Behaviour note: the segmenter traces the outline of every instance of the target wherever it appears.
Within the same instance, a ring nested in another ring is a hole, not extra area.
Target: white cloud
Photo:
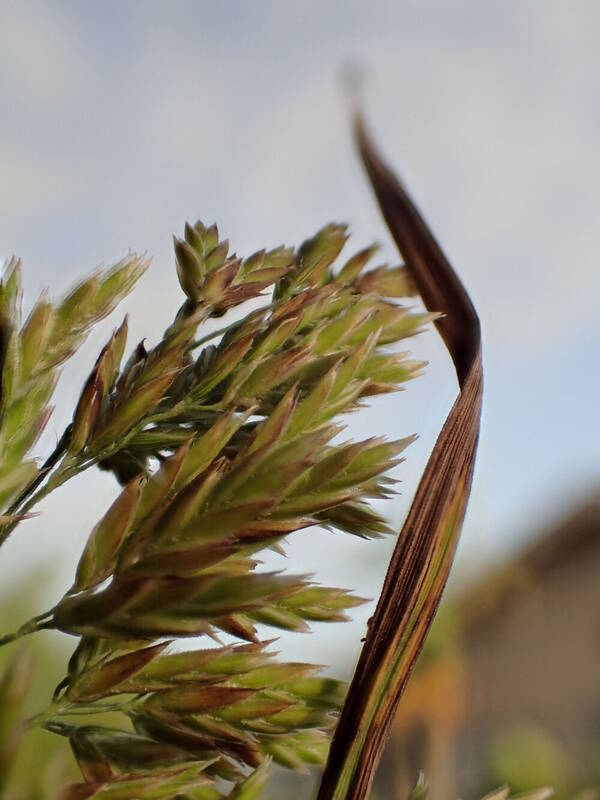
[[[533,485],[529,467],[522,472],[500,445],[516,415],[530,421],[539,442],[545,431],[535,424],[557,347],[596,323],[600,273],[596,266],[599,175],[596,41],[600,10],[596,3],[567,4],[542,0],[531,4],[425,3],[238,4],[234,14],[193,3],[106,3],[111,22],[99,29],[88,4],[4,4],[0,29],[0,89],[5,118],[0,128],[0,250],[24,254],[27,289],[65,283],[103,259],[118,258],[130,246],[156,254],[152,270],[127,305],[132,312],[131,343],[145,335],[157,337],[180,301],[172,266],[170,234],[196,213],[218,219],[239,251],[297,239],[332,217],[350,221],[358,242],[387,236],[352,149],[337,75],[347,56],[363,57],[368,66],[367,104],[373,128],[387,156],[398,167],[478,301],[486,333],[491,406],[504,424],[485,420],[483,469],[489,490],[509,502]],[[436,362],[428,377],[384,409],[377,423],[421,430],[425,435],[410,453],[405,496],[409,496],[455,387],[440,347],[429,338],[413,347]],[[109,321],[66,376],[57,431],[66,419],[79,382],[113,321]],[[514,363],[525,359],[530,382],[526,406],[517,410],[498,387],[511,385]],[[501,504],[480,497],[476,515],[492,530],[502,527]],[[571,397],[564,414],[577,415],[578,403]],[[566,460],[582,456],[564,442]],[[598,445],[589,423],[588,450]],[[92,517],[76,524],[89,530]]]
[[[54,4],[6,2],[0,12],[0,74],[3,78],[5,86],[11,89],[14,101],[37,114],[40,110],[60,106],[70,101],[85,80],[85,58],[67,16],[62,15]]]

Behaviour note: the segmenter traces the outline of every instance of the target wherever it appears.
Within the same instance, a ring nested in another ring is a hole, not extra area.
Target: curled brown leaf
[[[414,282],[427,308],[444,313],[435,322],[453,360],[460,390],[433,449],[391,559],[386,578],[336,730],[317,799],[321,800],[359,800],[367,796],[400,699],[435,614],[450,570],[470,492],[479,431],[483,384],[479,319],[470,298],[405,189],[379,156],[367,133],[362,119],[358,116],[355,130],[360,153],[383,215]]]

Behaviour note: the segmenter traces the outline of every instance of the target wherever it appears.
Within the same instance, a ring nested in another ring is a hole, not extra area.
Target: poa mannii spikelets
[[[297,249],[279,248],[242,259],[230,254],[216,227],[197,223],[175,242],[177,273],[186,298],[175,320],[152,351],[139,344],[122,367],[127,335],[126,319],[103,348],[85,384],[70,425],[48,469],[47,483],[38,489],[35,463],[23,459],[46,421],[58,364],[75,349],[88,326],[109,311],[131,286],[145,265],[133,257],[109,273],[91,278],[55,308],[42,297],[23,329],[18,329],[18,268],[11,261],[3,285],[2,475],[24,470],[2,494],[4,503],[21,493],[4,525],[8,531],[45,491],[93,464],[114,472],[124,489],[91,533],[78,566],[73,586],[53,610],[21,629],[56,628],[80,637],[67,674],[48,709],[32,721],[68,738],[85,780],[67,791],[66,798],[216,797],[247,798],[257,797],[271,759],[294,770],[323,763],[345,687],[312,664],[278,662],[270,641],[261,641],[257,625],[303,632],[315,621],[340,621],[361,599],[341,589],[318,586],[307,576],[260,571],[258,554],[267,547],[280,550],[289,534],[316,524],[364,537],[388,533],[386,522],[369,506],[369,499],[389,497],[393,482],[385,475],[412,439],[340,442],[340,415],[359,408],[365,397],[392,391],[419,373],[424,365],[386,347],[421,331],[432,315],[413,312],[392,300],[412,294],[412,285],[402,267],[365,270],[376,249],[367,247],[339,267],[334,266],[348,236],[344,225],[328,225]],[[200,324],[266,292],[273,285],[272,303],[251,311],[222,331],[220,340],[197,339]],[[173,638],[223,633],[239,643],[176,652]],[[119,711],[123,727],[79,724],[80,715]],[[20,423],[18,441],[6,426],[11,411]],[[27,413],[14,406],[28,397]]]

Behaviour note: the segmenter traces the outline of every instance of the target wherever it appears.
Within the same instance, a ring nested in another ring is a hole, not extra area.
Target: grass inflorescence
[[[127,319],[112,333],[87,377],[70,424],[51,457],[40,467],[27,455],[48,420],[59,366],[77,349],[89,327],[112,310],[147,266],[133,255],[113,269],[91,277],[56,305],[42,296],[24,325],[19,318],[19,264],[11,260],[0,288],[3,357],[0,496],[7,510],[0,529],[4,539],[44,495],[92,465],[113,472],[123,489],[91,531],[71,587],[55,607],[4,641],[44,628],[55,628],[78,637],[78,644],[50,705],[28,722],[68,738],[84,780],[66,790],[65,798],[255,798],[272,761],[295,770],[324,764],[332,731],[344,698],[345,684],[321,674],[318,664],[280,662],[265,629],[305,632],[315,622],[341,622],[362,599],[343,589],[318,585],[310,576],[260,570],[262,550],[283,551],[288,535],[316,525],[371,539],[392,532],[369,501],[391,496],[394,481],[387,475],[413,438],[344,440],[342,416],[360,408],[368,397],[395,391],[425,366],[392,346],[421,332],[434,315],[413,310],[397,300],[415,293],[404,267],[371,266],[376,247],[366,248],[345,260],[340,257],[348,236],[346,226],[331,223],[296,249],[281,247],[242,258],[230,253],[216,226],[196,222],[174,241],[177,273],[186,300],[156,347],[134,346],[127,358]],[[216,334],[203,334],[203,324],[245,303],[253,303]],[[193,647],[175,643],[193,636]],[[268,304],[256,305],[269,291]]]

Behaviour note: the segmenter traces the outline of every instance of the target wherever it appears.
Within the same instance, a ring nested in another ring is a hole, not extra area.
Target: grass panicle
[[[359,409],[369,397],[397,390],[425,366],[392,346],[421,332],[435,315],[414,310],[397,300],[415,293],[404,267],[370,266],[375,247],[339,261],[349,233],[344,225],[329,224],[296,249],[282,247],[241,258],[232,253],[216,227],[196,222],[174,240],[177,274],[186,298],[172,323],[154,348],[141,343],[128,352],[126,319],[110,336],[87,377],[69,425],[52,456],[40,470],[28,454],[46,420],[59,365],[77,348],[90,326],[113,309],[143,271],[146,263],[133,257],[79,285],[62,303],[52,305],[43,295],[23,327],[19,319],[20,280],[18,262],[9,262],[2,287],[4,316],[2,435],[13,450],[2,450],[13,483],[4,496],[6,535],[38,501],[74,475],[93,466],[112,471],[123,488],[88,536],[71,588],[55,607],[4,641],[44,628],[55,628],[78,637],[78,644],[50,705],[28,722],[68,738],[84,780],[66,790],[65,798],[258,797],[272,762],[297,771],[323,764],[345,693],[344,683],[322,675],[318,664],[281,662],[264,629],[306,632],[317,622],[339,622],[363,600],[346,590],[318,585],[311,576],[261,569],[261,551],[284,552],[287,536],[316,525],[371,539],[392,532],[369,502],[394,495],[394,481],[388,476],[413,438],[345,440],[343,416]],[[270,291],[271,300],[209,336],[203,336],[202,324]],[[193,637],[191,647],[177,641]],[[197,647],[197,636],[210,644]]]
[[[62,800],[258,800],[274,763],[297,772],[324,766],[318,800],[365,800],[400,698],[433,619],[449,572],[469,495],[477,445],[482,395],[481,347],[478,315],[461,283],[406,192],[377,153],[359,117],[355,135],[384,218],[407,265],[374,265],[375,245],[344,258],[347,226],[329,223],[296,249],[282,247],[239,258],[214,225],[186,224],[182,238],[174,237],[176,272],[185,300],[161,340],[148,350],[143,341],[127,351],[127,317],[105,343],[85,381],[70,424],[42,466],[30,454],[49,417],[60,365],[75,352],[94,323],[111,312],[145,270],[147,262],[134,256],[82,282],[58,304],[44,294],[22,324],[20,262],[8,261],[0,290],[0,545],[46,494],[93,466],[112,472],[121,486],[118,496],[89,533],[71,587],[53,608],[0,639],[0,646],[42,629],[57,629],[78,638],[75,650],[48,706],[28,721],[23,716],[31,665],[20,651],[0,681],[0,791],[6,788],[22,734],[37,726],[67,739],[83,778],[62,791]],[[393,469],[414,437],[347,439],[344,418],[375,396],[396,391],[425,368],[397,345],[434,322],[454,362],[460,391],[433,450],[395,549],[350,687],[310,662],[282,662],[265,630],[309,631],[316,622],[342,622],[363,599],[344,589],[319,585],[312,576],[263,569],[266,551],[283,554],[288,536],[316,526],[370,539],[393,533],[371,502],[394,495]],[[207,334],[202,325],[238,306],[237,319]],[[409,800],[426,800],[430,790],[422,775]],[[428,311],[417,311],[403,300],[419,293]],[[484,800],[511,800],[505,786]],[[542,800],[552,793],[542,788],[522,800]]]

